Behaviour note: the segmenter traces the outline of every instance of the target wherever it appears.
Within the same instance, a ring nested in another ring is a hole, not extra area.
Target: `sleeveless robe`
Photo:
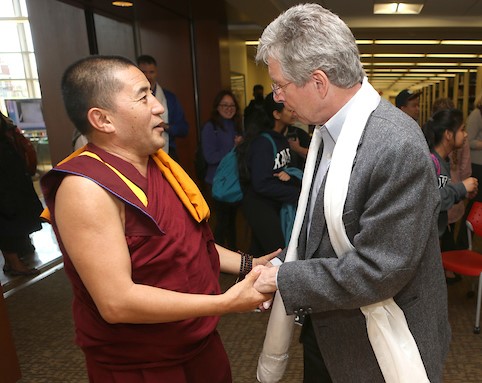
[[[152,158],[149,159],[147,179],[143,177],[131,164],[89,143],[85,148],[119,171],[129,180],[142,189],[147,197],[148,203],[145,207],[134,193],[116,173],[97,159],[83,155],[75,157],[57,166],[44,176],[41,181],[46,203],[51,215],[51,221],[63,254],[65,270],[72,284],[74,296],[73,313],[76,330],[76,341],[88,358],[111,369],[124,369],[168,366],[183,363],[199,353],[205,347],[208,337],[216,328],[219,317],[205,317],[160,324],[110,324],[103,320],[69,258],[55,223],[55,194],[65,176],[71,174],[89,178],[125,204],[125,235],[132,262],[132,278],[135,283],[148,285],[174,291],[199,294],[221,294],[218,280],[220,271],[219,258],[211,231],[206,221],[196,222],[162,174]]]

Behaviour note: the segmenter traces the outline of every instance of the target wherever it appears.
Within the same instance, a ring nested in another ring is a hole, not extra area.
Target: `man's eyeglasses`
[[[275,95],[279,95],[280,92],[286,87],[292,83],[293,82],[287,82],[286,84],[282,85],[276,84],[278,83],[273,83],[271,84],[271,88],[273,92]]]
[[[219,104],[219,108],[220,107],[224,109],[236,108],[236,105],[234,104]]]

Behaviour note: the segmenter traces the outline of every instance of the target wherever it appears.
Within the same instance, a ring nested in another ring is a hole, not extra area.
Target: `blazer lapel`
[[[322,239],[323,233],[325,229],[326,223],[324,213],[324,193],[326,177],[325,177],[319,191],[318,195],[316,196],[316,200],[312,216],[310,230],[307,242],[305,255],[305,259],[310,259],[319,247]]]
[[[315,210],[313,213],[312,221],[310,229],[310,236],[309,243],[307,243],[308,237],[308,227],[309,207],[311,204],[312,194],[310,189],[310,195],[307,204],[307,210],[306,208],[304,219],[301,230],[298,243],[298,259],[309,259],[313,253],[311,250],[313,246],[313,223],[316,223],[318,221],[314,221],[315,215],[318,205],[319,193],[320,195],[324,187],[324,181],[319,192],[315,206]],[[321,161],[323,150],[323,142],[322,142],[318,151],[314,173],[316,175]],[[314,240],[319,243],[321,239],[321,236]],[[313,180],[311,186],[313,188]]]

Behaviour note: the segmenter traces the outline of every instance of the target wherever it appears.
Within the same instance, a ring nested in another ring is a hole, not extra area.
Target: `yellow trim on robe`
[[[163,175],[194,219],[198,222],[209,219],[210,215],[210,211],[208,206],[198,187],[180,165],[178,164],[161,149],[152,156],[153,159]],[[116,169],[99,158],[93,153],[89,152],[82,155],[88,155],[101,161],[114,171],[128,186],[138,197],[145,206],[147,206],[147,199],[144,192],[124,176]],[[57,164],[60,165],[81,154],[86,150],[86,145],[71,154]],[[46,207],[40,217],[50,222],[50,212]],[[142,194],[140,198],[131,185],[139,189]]]
[[[96,154],[89,151],[85,151],[80,154],[81,156],[85,155],[98,160],[106,165],[120,177],[137,197],[146,208],[148,204],[148,200],[146,195],[141,188],[140,188],[131,181],[118,170],[111,165],[104,161]]]

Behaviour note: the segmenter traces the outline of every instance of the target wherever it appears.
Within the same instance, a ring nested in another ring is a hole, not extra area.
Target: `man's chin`
[[[156,140],[155,145],[155,152],[157,152],[159,150],[164,148],[166,144],[166,141],[161,137],[160,139]]]

